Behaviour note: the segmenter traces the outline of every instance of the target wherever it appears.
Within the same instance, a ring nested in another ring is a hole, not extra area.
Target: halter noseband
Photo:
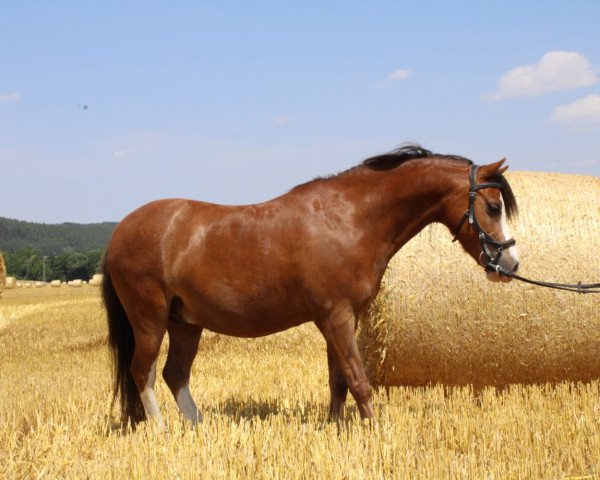
[[[500,189],[503,187],[498,183],[492,182],[476,184],[476,176],[479,166],[471,164],[469,176],[470,183],[468,208],[464,215],[459,222],[454,232],[454,236],[453,243],[458,239],[458,235],[463,226],[466,221],[475,229],[478,234],[482,249],[479,259],[480,263],[488,268],[495,269],[503,252],[504,248],[510,248],[516,244],[516,239],[510,239],[503,241],[497,241],[486,232],[482,228],[477,219],[475,212],[475,202],[477,191],[488,188],[495,188]],[[493,255],[489,247],[491,244],[496,250],[496,256]],[[484,255],[486,261],[481,261]]]

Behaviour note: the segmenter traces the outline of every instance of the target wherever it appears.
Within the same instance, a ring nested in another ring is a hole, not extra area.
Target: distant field
[[[157,394],[168,424],[167,433],[145,427],[123,436],[116,427],[115,416],[110,416],[110,373],[105,341],[105,321],[97,288],[86,286],[80,288],[5,290],[0,307],[0,478],[181,478],[246,478],[384,478],[596,478],[600,470],[600,388],[598,382],[583,384],[560,384],[555,388],[514,386],[501,393],[486,389],[477,397],[467,387],[445,392],[441,387],[413,388],[402,387],[376,392],[375,401],[377,420],[371,428],[361,423],[351,402],[346,420],[339,425],[327,421],[328,391],[324,342],[311,324],[277,335],[254,341],[205,334],[194,366],[191,388],[205,415],[205,422],[194,431],[178,419],[174,402],[161,379],[157,384]]]

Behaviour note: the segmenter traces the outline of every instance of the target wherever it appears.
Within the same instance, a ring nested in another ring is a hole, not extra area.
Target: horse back
[[[312,202],[300,196],[289,195],[262,204],[242,206],[226,206],[181,199],[160,200],[148,204],[131,213],[118,226],[109,247],[109,258],[123,278],[159,285],[168,301],[177,296],[181,316],[186,321],[199,324],[212,330],[234,335],[251,336],[267,334],[327,315],[327,309],[339,302],[340,298],[352,295],[351,288],[358,288],[359,303],[373,294],[372,281],[365,285],[356,275],[371,279],[371,272],[364,271],[349,247],[350,238],[344,225],[349,224],[343,213],[324,215],[324,209],[311,206]]]

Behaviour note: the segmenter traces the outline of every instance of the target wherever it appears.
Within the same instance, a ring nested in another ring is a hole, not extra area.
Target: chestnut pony
[[[157,358],[164,335],[169,332],[169,348],[163,375],[183,416],[195,423],[203,419],[189,391],[190,372],[203,329],[231,336],[255,337],[273,334],[312,320],[326,339],[332,417],[338,417],[349,389],[363,418],[373,418],[371,390],[354,337],[357,321],[377,294],[384,271],[394,253],[431,222],[442,222],[454,233],[467,253],[485,267],[482,257],[483,248],[492,253],[503,267],[515,271],[519,262],[513,241],[508,242],[506,220],[516,209],[515,199],[503,173],[503,160],[476,168],[464,157],[435,154],[417,145],[407,145],[387,154],[373,157],[342,173],[301,184],[284,195],[261,204],[242,206],[226,206],[185,199],[154,200],[131,213],[117,225],[103,261],[103,296],[108,315],[109,343],[114,358],[115,396],[120,402],[124,421],[134,424],[146,418],[162,419],[154,391]],[[510,280],[487,267],[490,280]],[[477,221],[464,222],[466,209],[471,210]],[[482,234],[491,242],[483,245]],[[500,245],[509,244],[503,253]]]

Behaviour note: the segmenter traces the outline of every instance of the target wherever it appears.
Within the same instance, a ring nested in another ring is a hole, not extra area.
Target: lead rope
[[[489,262],[486,266],[490,269],[508,277],[510,277],[520,281],[538,286],[574,292],[583,294],[592,293],[600,293],[600,283],[590,284],[583,284],[579,282],[576,284],[568,284],[545,282],[528,279],[506,269],[499,265]]]
[[[469,169],[469,178],[470,184],[468,208],[455,229],[453,242],[457,241],[460,230],[466,221],[477,231],[482,248],[480,256],[480,261],[487,269],[517,280],[534,285],[539,286],[584,294],[589,293],[600,293],[600,283],[590,284],[583,284],[579,282],[576,284],[569,284],[545,282],[528,279],[508,270],[496,263],[500,258],[503,251],[503,247],[508,247],[512,246],[517,242],[513,239],[502,242],[495,240],[483,230],[476,217],[474,205],[477,191],[486,188],[501,188],[500,184],[496,183],[490,183],[476,184],[477,165],[470,164]],[[495,258],[489,249],[488,242],[497,248],[497,254]],[[484,254],[487,258],[485,265],[481,259]]]

